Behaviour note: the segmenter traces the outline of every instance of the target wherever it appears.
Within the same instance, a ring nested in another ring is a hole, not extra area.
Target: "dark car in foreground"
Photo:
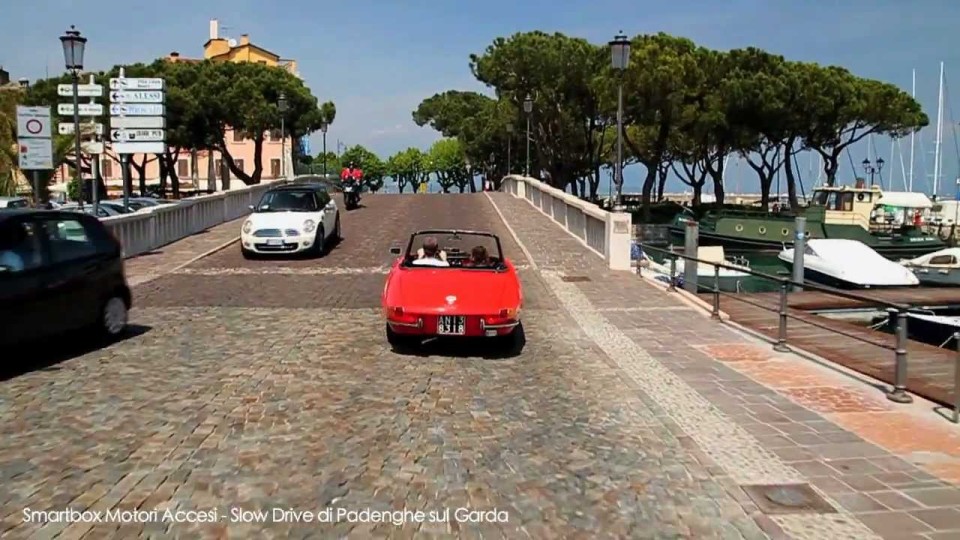
[[[131,294],[125,278],[121,245],[97,218],[76,211],[14,210],[0,213],[0,344],[9,345],[42,339],[73,330],[92,328],[103,338],[117,338],[126,329],[131,300]]]

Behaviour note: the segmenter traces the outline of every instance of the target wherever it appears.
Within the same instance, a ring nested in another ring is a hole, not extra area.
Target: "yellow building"
[[[254,62],[273,67],[280,67],[299,77],[297,70],[297,64],[295,60],[283,59],[278,55],[251,42],[248,34],[241,35],[239,41],[219,36],[219,21],[213,18],[210,22],[210,37],[204,45],[204,59],[218,61],[241,62]]]

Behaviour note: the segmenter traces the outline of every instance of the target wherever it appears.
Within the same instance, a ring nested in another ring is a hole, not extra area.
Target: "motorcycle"
[[[350,182],[343,186],[343,190],[346,209],[349,210],[358,208],[360,199],[360,187],[358,183]]]

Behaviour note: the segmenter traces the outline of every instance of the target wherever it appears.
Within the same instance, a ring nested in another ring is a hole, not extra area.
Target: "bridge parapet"
[[[101,220],[122,244],[124,257],[130,257],[151,251],[165,245],[210,228],[219,224],[245,216],[250,212],[249,206],[257,203],[264,192],[283,181],[244,187],[240,189],[206,195],[182,200],[177,204],[160,207],[150,212],[129,214],[105,218]]]
[[[608,212],[594,205],[536,179],[519,175],[508,175],[502,179],[501,190],[510,193],[516,197],[525,199],[544,214],[550,217],[570,234],[577,238],[595,253],[604,258],[612,270],[630,270],[631,226],[632,218],[630,214]]]

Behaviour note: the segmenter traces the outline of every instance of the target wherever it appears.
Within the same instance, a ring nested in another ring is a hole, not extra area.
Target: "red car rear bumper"
[[[388,318],[387,323],[396,334],[407,335],[465,337],[491,337],[508,335],[512,333],[520,323],[519,320],[509,319],[493,319],[476,316],[467,316],[463,334],[439,334],[438,329],[438,316],[424,315],[415,317],[407,316],[400,320]]]

